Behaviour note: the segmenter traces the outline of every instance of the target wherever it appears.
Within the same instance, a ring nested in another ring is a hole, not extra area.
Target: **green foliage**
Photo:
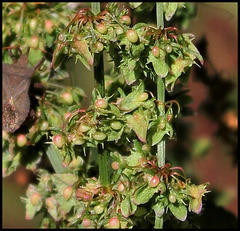
[[[208,183],[197,186],[187,179],[182,167],[172,167],[170,163],[157,167],[156,146],[163,140],[174,137],[173,121],[181,113],[181,105],[174,99],[161,103],[156,97],[156,89],[150,90],[148,84],[155,84],[160,77],[164,80],[166,91],[172,92],[178,80],[186,84],[190,68],[197,60],[203,63],[202,57],[192,42],[193,34],[182,34],[176,27],[159,28],[143,23],[137,23],[132,26],[121,19],[129,13],[126,7],[120,8],[117,3],[109,3],[103,11],[93,13],[88,9],[81,9],[66,22],[66,17],[62,17],[63,12],[69,14],[65,3],[49,5],[45,3],[17,3],[13,5],[5,3],[3,13],[4,25],[8,27],[3,29],[3,61],[10,63],[6,50],[15,46],[25,51],[29,47],[29,64],[33,65],[44,56],[46,60],[43,66],[33,79],[31,83],[38,83],[42,90],[30,89],[34,96],[32,108],[36,116],[30,122],[26,121],[20,129],[27,139],[26,147],[15,146],[17,133],[3,133],[3,168],[4,176],[10,175],[25,158],[25,166],[38,174],[38,184],[29,186],[24,201],[26,205],[26,219],[32,219],[39,211],[44,211],[45,215],[41,223],[41,228],[109,228],[114,220],[120,228],[135,228],[146,220],[151,227],[159,225],[172,215],[179,221],[185,221],[189,212],[200,213],[202,208],[202,197],[208,192],[206,188]],[[85,95],[81,88],[64,86],[52,81],[52,77],[61,80],[66,74],[64,66],[66,58],[74,57],[77,63],[79,59],[88,70],[95,69],[95,81],[105,77],[96,71],[101,69],[99,60],[105,51],[112,59],[112,72],[104,78],[110,80],[108,88],[104,93],[93,89],[93,103],[87,108],[82,108],[81,101]],[[183,6],[179,3],[164,3],[164,12],[166,20],[170,20],[178,8]],[[55,173],[38,168],[38,164],[46,153]],[[142,10],[154,8],[154,3],[133,3],[129,6]],[[40,40],[39,44],[24,43],[36,33]],[[40,11],[37,18],[38,26],[34,28],[34,10]],[[21,22],[19,30],[12,27],[12,21]],[[117,85],[117,91],[111,94],[111,81]],[[52,20],[53,27],[46,26],[46,20]],[[34,154],[31,158],[26,155],[34,149]],[[118,163],[110,171],[109,166],[114,162]],[[165,110],[164,114],[159,114],[159,106]],[[47,49],[52,55],[52,59],[47,58]],[[56,143],[56,137],[61,137],[61,143]],[[151,179],[158,179],[153,185]],[[152,52],[155,47],[159,54]],[[12,17],[6,16],[12,11]],[[99,174],[95,173],[98,166]],[[33,195],[39,196],[33,200]],[[14,46],[11,42],[17,42]]]

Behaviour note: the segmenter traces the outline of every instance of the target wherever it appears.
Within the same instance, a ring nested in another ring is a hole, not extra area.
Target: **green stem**
[[[102,147],[100,143],[98,146],[98,156],[99,174],[101,185],[106,187],[110,185],[109,164],[109,153],[105,150]],[[103,54],[98,54],[101,56],[95,57],[94,67],[94,71],[95,87],[101,95],[101,97],[105,97],[105,88],[104,75],[104,71]],[[92,12],[96,15],[100,12],[100,2],[92,2],[91,4],[91,8]]]
[[[100,181],[102,186],[108,187],[110,184],[110,178],[109,171],[110,173],[109,164],[109,155],[107,151],[102,149],[99,144],[98,151],[98,157],[99,171]]]
[[[100,6],[100,2],[91,2],[91,11],[96,15],[101,11]]]
[[[162,30],[164,27],[164,11],[163,2],[157,2],[156,5],[157,22],[157,27],[159,28],[160,26]]]
[[[157,98],[160,104],[159,104],[158,108],[159,112],[159,116],[163,116],[165,113],[165,108],[164,104],[165,100],[165,84],[164,79],[158,77],[157,80]],[[162,140],[157,146],[157,154],[158,166],[161,167],[165,165],[165,140]],[[157,26],[157,27],[163,29],[164,27],[164,18],[163,3],[161,2],[157,2],[156,5]],[[163,217],[157,217],[156,215],[155,220],[155,229],[163,229]]]
[[[159,115],[161,116],[165,114],[165,108],[164,104],[165,100],[165,86],[164,79],[158,77],[157,80],[157,100],[161,102],[158,108],[159,108]],[[165,163],[165,141],[163,140],[158,144],[157,148],[157,152],[158,166],[160,167],[164,165]],[[163,7],[163,3],[161,2],[157,2],[156,5],[157,23],[157,27],[159,27],[164,28]]]
[[[163,217],[161,217],[155,216],[155,222],[154,229],[162,229],[163,227]]]

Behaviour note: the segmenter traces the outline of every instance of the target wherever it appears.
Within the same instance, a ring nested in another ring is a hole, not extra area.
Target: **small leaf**
[[[67,185],[73,185],[78,181],[78,177],[76,175],[68,173],[64,173],[66,174],[53,174],[53,181],[55,177],[56,178],[63,183]]]
[[[145,184],[141,186],[135,191],[135,192],[133,196],[133,203],[135,203],[137,205],[147,203],[158,190],[157,188],[152,188],[147,186],[149,185]]]
[[[30,49],[28,56],[29,64],[32,66],[36,65],[43,56],[43,52],[40,50]]]
[[[148,63],[152,62],[152,63],[154,70],[159,77],[162,78],[167,76],[169,67],[168,66],[166,62],[165,61],[165,55],[164,50],[163,52],[160,48],[160,56],[161,57],[157,58],[153,55],[151,51],[149,53],[148,59]]]
[[[166,2],[164,3],[165,19],[168,21],[172,20],[171,19],[175,13],[177,9],[178,5],[178,3],[174,2]]]
[[[130,7],[133,9],[134,9],[140,6],[143,2],[129,2]]]
[[[136,81],[137,79],[137,75],[136,77],[135,71],[130,71],[128,66],[121,66],[121,69],[120,69],[123,76],[127,84],[130,85]]]
[[[49,159],[56,173],[62,173],[67,170],[62,166],[62,162],[60,154],[58,149],[53,145],[49,145],[47,148],[46,152]]]
[[[128,194],[125,199],[122,201],[120,206],[122,215],[125,217],[129,217],[131,214],[131,210],[130,197]]]
[[[135,111],[133,115],[128,115],[127,117],[127,121],[128,125],[132,128],[141,142],[146,143],[146,138],[148,126],[148,120],[147,122],[146,118],[142,112],[138,111],[136,113]]]
[[[128,166],[137,166],[139,163],[139,159],[142,158],[142,154],[140,152],[136,152],[133,151],[132,150],[131,155],[129,155],[126,159]]]
[[[80,56],[84,58],[88,65],[86,65],[85,61],[83,64],[89,69],[90,69],[89,65],[92,66],[94,61],[94,60],[89,50],[89,47],[87,41],[83,40],[79,41],[81,40],[76,40],[73,42],[73,46],[77,51],[80,55]]]
[[[124,97],[123,98],[123,99],[119,101],[119,109],[128,112],[130,112],[135,109],[139,107],[142,103],[143,102],[138,101],[137,98],[140,94],[144,92],[144,86],[142,82],[136,87],[134,87],[131,93]]]
[[[149,136],[150,142],[152,145],[153,146],[157,144],[163,139],[164,135],[169,135],[171,137],[173,134],[173,129],[171,125],[166,121],[165,117],[159,117],[157,121],[152,122],[150,125],[151,127],[149,132]],[[165,125],[163,128],[162,123],[164,120]]]
[[[187,217],[187,209],[185,205],[181,204],[175,204],[177,205],[170,203],[168,206],[168,207],[172,213],[177,219],[181,221],[185,221]]]
[[[152,207],[152,208],[154,211],[156,216],[161,217],[162,217],[165,211],[165,207],[162,202],[159,202]]]

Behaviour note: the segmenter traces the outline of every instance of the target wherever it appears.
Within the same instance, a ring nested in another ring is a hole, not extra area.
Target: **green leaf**
[[[168,206],[168,207],[172,213],[177,219],[181,221],[185,221],[187,217],[187,209],[185,205],[177,203],[178,204],[174,204],[170,203]]]
[[[131,49],[131,53],[133,57],[139,57],[142,52],[143,52],[144,48],[144,44],[142,43],[138,43],[140,44],[132,44]]]
[[[148,187],[148,184],[143,184],[145,185],[140,186],[135,192],[133,196],[133,203],[135,203],[137,205],[147,203],[158,190],[159,189],[155,188]]]
[[[121,66],[121,68],[120,69],[123,76],[127,84],[130,85],[136,81],[137,79],[137,75],[136,77],[135,71],[130,71],[128,66]]]
[[[127,158],[126,156],[126,161],[129,167],[130,166],[137,166],[140,158],[142,158],[142,154],[140,152],[136,152],[132,151],[131,154],[131,156],[130,154]]]
[[[40,50],[30,49],[28,56],[29,64],[32,66],[36,65],[43,56],[43,52]]]
[[[134,9],[140,6],[143,2],[129,2],[130,7],[133,9]]]
[[[165,79],[165,84],[168,91],[172,91],[173,89],[173,87],[179,76],[186,71],[187,71],[188,67],[191,67],[193,62],[191,59],[182,59],[180,56],[175,59],[173,64],[171,66],[171,75],[169,72],[169,74]],[[169,87],[170,85],[170,89]]]
[[[197,58],[201,63],[203,66],[204,61],[203,58],[198,50],[192,42],[192,40],[193,40],[195,36],[193,34],[187,33],[183,33],[185,34],[182,34],[185,40],[186,42],[187,40],[188,45],[187,49],[188,51],[192,56]]]
[[[90,66],[92,66],[94,62],[94,60],[89,50],[88,42],[84,40],[75,40],[73,43],[73,47],[76,49],[80,56],[77,56],[78,60],[79,58],[81,62],[82,60],[82,62],[86,67],[86,68],[90,69]]]
[[[128,115],[127,117],[127,121],[128,125],[132,128],[141,142],[146,143],[146,138],[148,127],[148,122],[144,114],[140,111],[135,111],[133,115]]]
[[[36,213],[42,208],[43,203],[41,200],[39,204],[34,206],[31,202],[30,199],[28,199],[26,205],[26,219],[28,220],[32,220]]]
[[[165,19],[168,21],[170,21],[173,16],[175,13],[178,7],[178,3],[174,2],[166,2],[164,3]]]
[[[136,66],[137,60],[133,59],[129,59],[128,64],[128,69],[131,71],[133,71]]]
[[[159,202],[155,204],[152,208],[154,211],[156,216],[158,217],[162,217],[165,211],[165,207],[162,202]]]
[[[58,200],[59,207],[61,210],[61,215],[63,215],[62,213],[66,214],[69,213],[73,206],[76,205],[77,202],[75,198],[73,197],[72,196],[69,200],[65,200],[63,196],[62,197],[62,193],[59,193],[59,196],[56,196],[57,202]]]
[[[161,57],[157,58],[153,55],[151,51],[149,52],[148,61],[147,63],[153,62],[152,63],[154,70],[159,77],[162,78],[167,76],[169,68],[166,62],[165,61],[165,52],[160,49],[160,56]]]
[[[119,101],[119,106],[118,104],[119,109],[127,112],[131,112],[133,110],[139,107],[139,106],[143,103],[137,100],[137,99],[140,94],[144,92],[144,86],[142,82],[136,87],[133,87],[133,89],[131,93],[124,97]]]
[[[56,47],[53,53],[52,63],[51,64],[53,67],[55,69],[60,66],[64,59],[67,57],[66,54],[63,54],[64,49],[66,45],[67,44],[61,43],[57,43]]]
[[[65,184],[64,187],[67,185],[73,185],[78,181],[78,177],[76,175],[69,173],[66,173],[62,174],[55,174],[51,175],[53,176],[52,178],[54,182],[56,178],[59,181],[55,183],[57,184],[55,185],[59,184],[60,181],[61,183]]]
[[[131,214],[131,208],[130,197],[128,194],[125,199],[122,201],[120,206],[122,215],[125,217],[129,217]]]
[[[121,127],[123,128],[119,131],[112,130],[112,129],[107,131],[107,140],[110,141],[118,141],[121,137],[124,130],[124,127]]]
[[[53,145],[49,145],[46,149],[46,152],[49,159],[56,173],[62,173],[66,171],[66,167],[65,169],[62,165],[62,160],[58,149]]]
[[[173,129],[171,125],[167,122],[165,117],[159,117],[157,121],[155,121],[150,124],[151,128],[150,127],[149,136],[150,142],[152,145],[153,146],[159,143],[163,138],[166,134],[170,136],[170,138],[173,134]],[[165,122],[165,127],[163,128],[162,129],[161,125],[163,119]]]

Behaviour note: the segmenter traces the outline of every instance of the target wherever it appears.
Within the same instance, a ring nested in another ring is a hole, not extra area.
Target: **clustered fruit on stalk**
[[[186,178],[183,168],[173,167],[168,163],[161,167],[157,167],[156,150],[156,145],[167,136],[173,137],[174,133],[172,125],[173,119],[177,117],[180,112],[180,104],[174,100],[160,102],[156,97],[156,91],[148,89],[147,83],[156,83],[157,78],[165,78],[165,86],[168,91],[172,91],[177,80],[185,82],[190,69],[197,59],[202,63],[203,59],[192,42],[193,34],[182,34],[177,28],[173,27],[163,29],[150,26],[144,23],[138,23],[131,27],[131,19],[128,15],[127,8],[120,9],[117,4],[111,3],[105,9],[95,16],[89,9],[80,9],[70,20],[69,24],[60,32],[55,42],[56,46],[51,63],[51,68],[59,68],[65,57],[74,57],[79,60],[89,69],[97,63],[103,52],[109,53],[113,61],[112,77],[123,80],[116,90],[111,89],[111,82],[106,89],[106,95],[102,96],[95,88],[93,92],[94,103],[87,109],[81,108],[81,100],[84,95],[80,88],[74,87],[70,88],[64,87],[44,81],[45,91],[41,96],[37,95],[36,119],[30,126],[29,131],[16,137],[12,134],[4,134],[3,149],[6,154],[4,170],[6,175],[15,170],[21,156],[28,154],[28,150],[48,144],[53,148],[51,153],[59,156],[64,172],[52,174],[46,170],[38,169],[37,165],[41,158],[42,150],[26,166],[38,173],[39,181],[37,185],[29,185],[27,192],[27,197],[23,199],[26,204],[26,219],[31,219],[40,211],[46,211],[40,227],[47,228],[63,227],[76,228],[129,228],[136,227],[147,220],[152,224],[156,218],[167,218],[172,215],[180,221],[186,220],[188,211],[200,214],[202,207],[202,197],[208,192],[206,188],[207,184],[196,185]],[[93,167],[95,163],[94,151],[99,145],[109,153],[109,161],[112,167],[110,171],[110,185],[102,186],[99,179],[92,175]],[[55,25],[46,20],[44,26],[47,33],[56,33]],[[38,48],[39,44],[38,38],[34,37],[29,45],[33,48]],[[158,116],[158,106],[163,106],[166,110],[164,115]],[[33,19],[28,26],[33,28],[36,24]],[[44,76],[50,72],[42,70]]]

